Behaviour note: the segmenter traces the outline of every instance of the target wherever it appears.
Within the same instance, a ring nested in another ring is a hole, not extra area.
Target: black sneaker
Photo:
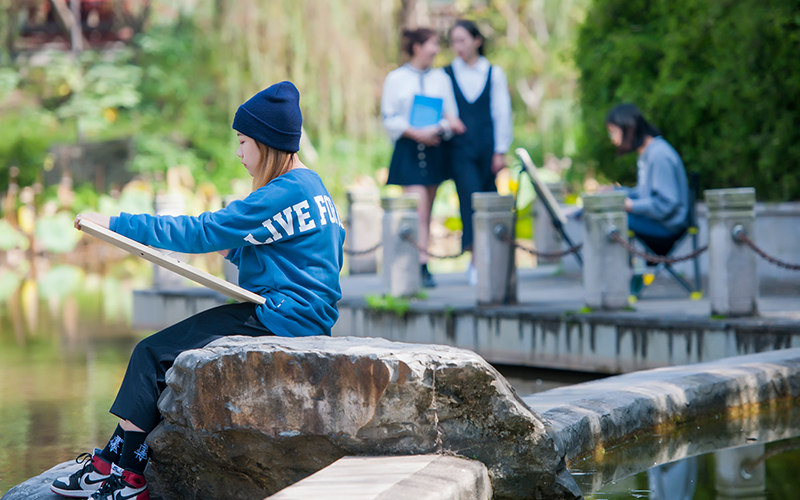
[[[112,464],[104,459],[100,454],[102,450],[95,449],[93,454],[83,453],[76,458],[76,462],[83,465],[83,467],[68,477],[57,478],[51,485],[51,491],[62,496],[76,498],[88,498],[94,493],[100,489],[102,484],[110,476]]]
[[[436,283],[431,273],[428,271],[427,264],[421,264],[421,272],[422,286],[425,288],[431,288],[436,287]]]
[[[92,499],[99,500],[150,500],[149,492],[147,486],[145,477],[138,473],[112,465],[112,472],[101,488],[92,495]]]

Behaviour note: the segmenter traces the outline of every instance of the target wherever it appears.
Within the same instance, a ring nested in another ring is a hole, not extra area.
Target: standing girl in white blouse
[[[429,237],[431,210],[438,185],[448,177],[441,141],[464,132],[464,127],[458,118],[458,112],[450,80],[441,68],[432,69],[433,60],[440,50],[438,36],[431,29],[421,28],[416,30],[406,30],[403,34],[403,51],[409,59],[407,63],[389,73],[384,82],[381,104],[381,109],[384,125],[395,144],[387,184],[401,185],[406,193],[413,193],[419,196],[418,214],[420,223],[418,241],[422,248],[427,248]],[[411,125],[412,108],[418,95],[441,100],[441,119],[437,122],[416,127]],[[423,285],[427,287],[435,286],[435,282],[427,268],[427,254],[419,252]]]
[[[458,55],[445,70],[451,80],[460,116],[466,128],[466,132],[450,141],[448,148],[450,166],[458,193],[463,227],[462,238],[462,249],[467,251],[472,249],[473,237],[471,196],[475,192],[496,192],[495,177],[500,170],[505,167],[505,155],[513,139],[511,105],[506,76],[502,69],[492,65],[484,56],[484,38],[474,23],[466,20],[459,20],[450,31],[451,46]],[[477,277],[472,264],[467,276],[471,284],[475,284]]]

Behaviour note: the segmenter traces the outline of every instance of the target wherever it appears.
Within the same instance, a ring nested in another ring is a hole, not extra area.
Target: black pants
[[[123,382],[110,412],[122,419],[127,420],[148,433],[156,427],[161,418],[157,405],[158,398],[166,387],[165,374],[180,353],[187,350],[201,348],[222,337],[233,335],[258,336],[273,335],[260,321],[256,315],[256,305],[251,302],[224,305],[201,312],[146,338],[137,344],[131,356]]]
[[[462,225],[462,251],[472,250],[474,235],[472,216],[474,212],[472,205],[472,194],[476,192],[497,192],[495,177],[491,170],[493,151],[490,149],[482,154],[472,151],[460,149],[454,147],[451,152],[452,170],[452,177],[455,183],[459,200]]]

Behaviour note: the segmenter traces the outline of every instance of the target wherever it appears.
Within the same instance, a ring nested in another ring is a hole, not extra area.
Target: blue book
[[[415,95],[410,115],[410,126],[416,128],[422,128],[437,124],[442,118],[443,99],[419,95]]]

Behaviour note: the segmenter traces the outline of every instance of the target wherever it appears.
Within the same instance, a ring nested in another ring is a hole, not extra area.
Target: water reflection
[[[772,407],[758,413],[730,419],[717,418],[681,428],[668,435],[653,434],[606,450],[598,455],[572,462],[570,468],[587,499],[600,500],[643,498],[662,500],[781,500],[800,497],[800,438],[800,408],[794,406]]]
[[[717,500],[766,500],[766,462],[760,459],[765,456],[765,444],[756,444],[739,448],[719,451],[715,453],[715,487],[717,494]]]
[[[691,457],[679,461],[655,467],[647,471],[650,500],[692,500],[695,494],[698,475],[697,457]]]
[[[124,262],[110,268],[105,275],[92,274],[74,266],[63,265],[39,267],[35,278],[19,268],[0,267],[0,494],[17,484],[63,461],[73,459],[80,452],[99,444],[113,431],[117,421],[107,413],[122,379],[131,349],[145,333],[134,334],[130,328],[133,288],[147,286],[142,281],[149,273],[133,264]]]

